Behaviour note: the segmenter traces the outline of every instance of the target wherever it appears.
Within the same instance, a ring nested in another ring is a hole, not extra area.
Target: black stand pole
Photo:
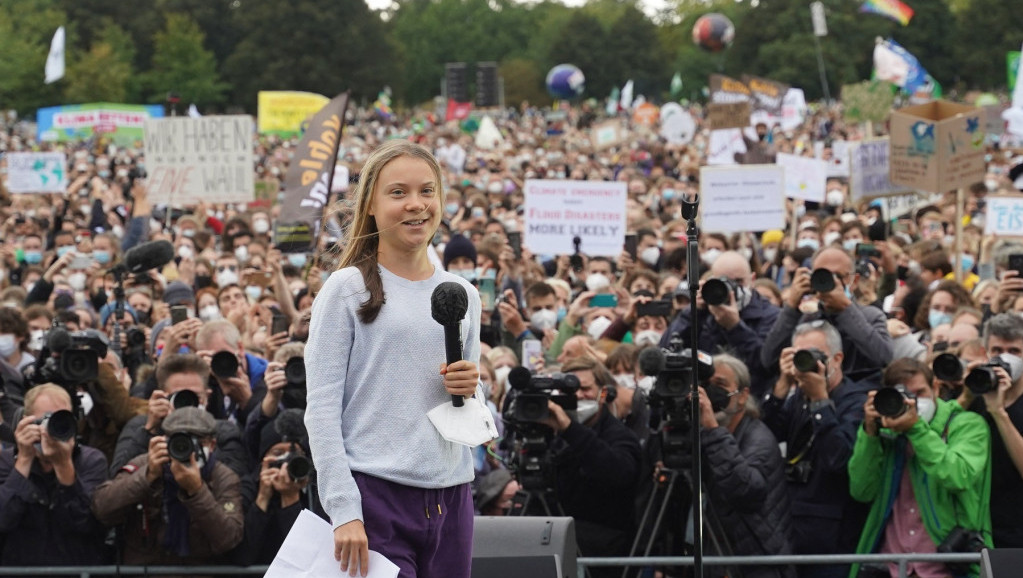
[[[692,517],[694,544],[694,578],[703,578],[702,473],[701,437],[700,424],[700,408],[698,392],[699,380],[698,333],[696,296],[699,286],[699,252],[698,241],[699,233],[696,223],[699,205],[699,194],[693,194],[682,199],[681,210],[683,218],[687,220],[687,271],[690,296],[690,343],[692,364],[691,392],[692,484]]]
[[[123,287],[123,280],[124,272],[119,267],[115,267],[112,271],[115,277],[115,284],[114,291],[115,303],[114,310],[115,322],[110,347],[122,360],[124,359],[120,341],[122,329],[122,322],[125,309],[125,291]]]

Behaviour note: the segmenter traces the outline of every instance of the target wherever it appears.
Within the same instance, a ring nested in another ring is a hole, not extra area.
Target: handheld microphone
[[[446,360],[449,365],[462,359],[462,342],[460,334],[460,324],[468,309],[468,299],[466,291],[461,285],[455,282],[448,281],[442,283],[435,288],[431,296],[431,314],[434,320],[444,327]],[[455,407],[461,407],[464,403],[462,396],[452,394],[452,402]]]
[[[657,377],[665,368],[666,359],[663,352],[659,348],[652,347],[641,350],[638,360],[638,363],[642,374],[649,377]]]
[[[122,263],[115,268],[135,274],[164,266],[174,258],[175,253],[173,245],[168,240],[157,240],[137,245],[125,253]]]

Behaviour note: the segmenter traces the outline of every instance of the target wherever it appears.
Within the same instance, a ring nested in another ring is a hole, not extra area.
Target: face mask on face
[[[932,308],[928,313],[928,322],[931,329],[933,329],[944,324],[951,324],[952,319],[952,315]]]
[[[224,269],[226,270],[218,272],[216,277],[217,281],[217,285],[222,288],[228,285],[238,283],[238,274],[234,271]]]
[[[576,411],[577,421],[581,424],[585,424],[596,415],[599,409],[599,403],[595,400],[579,400],[577,403],[577,407]]]
[[[265,234],[269,232],[270,226],[268,221],[263,219],[259,219],[254,221],[253,222],[253,231],[257,234]]]
[[[502,386],[507,385],[507,379],[512,367],[504,366],[495,369],[494,374],[495,381],[495,385]]]
[[[243,289],[248,298],[252,301],[256,301],[262,296],[263,292],[263,288],[259,286],[247,286]]]
[[[450,270],[451,273],[459,276],[468,281],[472,283],[476,282],[477,277],[477,273],[475,269],[465,269],[461,270]]]
[[[83,291],[85,288],[87,280],[86,274],[81,272],[71,273],[67,278],[68,284],[76,291]]]
[[[186,245],[182,245],[178,247],[177,254],[180,258],[185,259],[192,259],[194,256],[194,251],[190,246]]]
[[[610,326],[612,322],[609,318],[601,316],[591,320],[588,326],[587,333],[596,340],[600,338],[603,334]]]
[[[99,264],[104,265],[108,264],[111,259],[111,255],[109,251],[99,250],[94,250],[92,255],[94,260]]]
[[[196,290],[212,286],[213,282],[213,278],[208,275],[195,275],[195,286]]]
[[[58,258],[63,256],[74,249],[74,247],[69,245],[69,246],[58,247],[56,250],[56,254]]]
[[[450,216],[454,216],[458,211],[460,205],[457,203],[447,203],[445,206],[445,212]]]
[[[240,265],[247,261],[249,255],[247,247],[243,245],[235,248],[234,254]]]
[[[842,245],[844,250],[851,253],[855,250],[856,246],[860,241],[856,239],[851,239],[843,241]]]
[[[715,248],[704,251],[701,255],[701,259],[709,266],[713,266],[714,262],[719,258],[723,251]]]
[[[769,263],[773,263],[777,256],[777,248],[768,248],[763,250],[764,260]]]
[[[961,258],[962,268],[963,272],[968,272],[972,270],[974,266],[975,262],[974,257],[968,254],[963,254]]]
[[[38,251],[25,251],[24,256],[25,262],[28,264],[40,264],[42,261],[42,252]]]
[[[542,309],[533,313],[530,318],[531,325],[538,330],[543,331],[556,327],[557,321],[557,314],[555,311],[548,309]]]
[[[826,198],[826,202],[829,206],[836,207],[841,206],[844,202],[844,195],[842,191],[837,189],[832,189],[827,191]]]
[[[124,229],[122,226],[118,225],[114,225],[112,228],[112,233],[118,238],[123,238],[124,234]]]
[[[644,330],[635,335],[633,341],[637,347],[651,346],[655,346],[659,344],[662,336],[662,333],[655,330]]]
[[[995,179],[985,179],[984,184],[987,191],[992,192],[996,191],[998,188],[998,181]]]
[[[820,248],[820,244],[818,240],[813,238],[804,238],[797,241],[797,247],[801,248],[805,247],[809,248],[814,251],[816,251]]]
[[[44,344],[44,338],[46,334],[46,330],[32,330],[30,333],[29,349],[33,351],[39,351],[43,348]]]
[[[599,292],[604,290],[611,286],[610,278],[601,273],[594,273],[587,276],[586,283],[587,290],[593,292]]]
[[[301,268],[305,266],[307,259],[306,254],[302,253],[293,253],[288,255],[288,262],[293,266],[297,268]]]
[[[199,312],[199,316],[202,321],[210,321],[220,319],[222,316],[218,306],[216,305],[207,305],[209,306],[202,307]]]
[[[741,247],[738,252],[748,261],[752,259],[753,253],[753,249],[749,247]]]
[[[13,334],[2,334],[0,337],[0,357],[5,359],[11,356],[17,349],[17,345]]]
[[[648,247],[642,251],[639,256],[642,261],[650,267],[655,267],[660,257],[660,249],[657,247]]]
[[[841,232],[833,231],[824,234],[823,241],[824,246],[829,246],[840,240],[841,236]]]
[[[936,412],[936,404],[933,398],[925,397],[918,397],[916,401],[916,408],[919,418],[928,423],[932,420]]]
[[[560,305],[557,310],[557,320],[559,324],[567,315],[567,310],[564,305]]]
[[[617,385],[624,388],[629,389],[636,389],[637,385],[636,383],[635,376],[631,374],[626,373],[624,374],[616,374],[614,377]]]

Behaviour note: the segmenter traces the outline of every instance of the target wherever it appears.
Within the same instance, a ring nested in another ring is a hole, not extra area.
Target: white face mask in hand
[[[594,319],[589,323],[587,331],[589,335],[595,339],[599,339],[603,334],[611,325],[612,321],[606,317],[601,316]]]

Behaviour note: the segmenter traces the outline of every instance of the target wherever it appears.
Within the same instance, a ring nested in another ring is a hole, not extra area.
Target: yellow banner
[[[301,133],[303,124],[328,103],[331,99],[315,93],[295,91],[259,91],[258,96],[258,133],[263,134],[273,134],[285,137],[295,136]]]

